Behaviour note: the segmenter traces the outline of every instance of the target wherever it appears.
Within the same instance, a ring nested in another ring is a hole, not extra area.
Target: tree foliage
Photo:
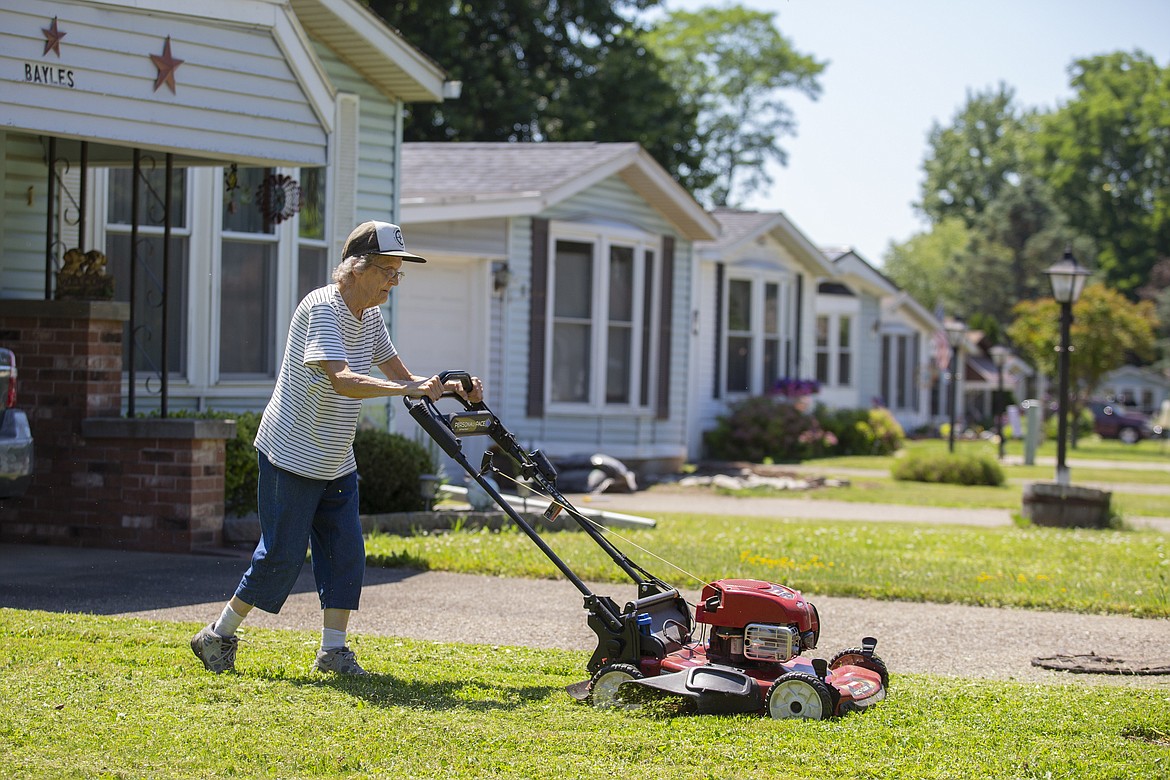
[[[778,31],[774,14],[732,5],[720,8],[702,8],[695,12],[675,11],[653,26],[645,38],[650,49],[666,63],[667,74],[688,107],[698,112],[699,142],[704,151],[700,177],[712,183],[694,194],[712,206],[729,206],[771,183],[766,166],[771,160],[785,165],[788,156],[778,142],[783,136],[795,134],[795,116],[780,94],[786,90],[795,90],[814,100],[820,95],[818,77],[827,64],[799,51]]]
[[[959,288],[963,290],[964,306],[959,311],[968,315],[974,311],[981,312],[1005,324],[1011,320],[1011,309],[1015,302],[1044,296],[1052,288],[1044,271],[1061,257],[1069,245],[1083,264],[1093,266],[1093,245],[1090,240],[1076,236],[1062,213],[1055,205],[1045,183],[1026,173],[1018,182],[1002,188],[977,216],[970,231],[971,241],[958,266],[956,275]]]
[[[425,0],[369,0],[370,8],[445,69],[450,79],[463,82],[461,97],[438,104],[413,104],[403,128],[406,141],[636,141],[686,186],[704,186],[695,110],[684,101],[664,75],[662,63],[642,44],[633,15],[657,4],[659,0],[571,0],[555,3],[534,3],[529,0],[485,0],[474,2],[429,2]]]
[[[1126,363],[1127,358],[1150,359],[1153,355],[1157,320],[1152,301],[1133,303],[1122,294],[1098,282],[1086,286],[1080,298],[1072,307],[1073,322],[1070,331],[1069,379],[1074,420],[1087,401],[1096,391],[1105,375]],[[1013,312],[1015,318],[1007,331],[1018,353],[1047,376],[1057,377],[1060,336],[1060,305],[1050,297],[1024,301],[1016,305]]]
[[[1014,90],[1003,83],[994,91],[968,93],[966,104],[957,112],[948,127],[935,123],[929,135],[927,155],[923,165],[925,175],[922,187],[922,198],[917,207],[935,224],[953,216],[959,218],[969,227],[973,227],[981,214],[1006,189],[1018,182],[1021,171],[1020,145],[1026,135],[1027,117],[1016,105]]]
[[[1037,139],[1039,172],[1051,183],[1059,203],[1076,227],[1094,237],[1100,249],[1099,265],[1108,283],[1130,294],[1145,282],[1158,259],[1170,256],[1170,67],[1160,67],[1151,56],[1137,52],[1119,52],[1078,60],[1069,68],[1075,97],[1058,110],[1043,117]]]
[[[891,244],[886,254],[883,267],[886,275],[913,298],[928,307],[942,307],[946,312],[967,314],[966,294],[955,271],[967,253],[971,240],[970,231],[959,217],[950,217],[938,222],[930,232],[919,233],[901,244]]]

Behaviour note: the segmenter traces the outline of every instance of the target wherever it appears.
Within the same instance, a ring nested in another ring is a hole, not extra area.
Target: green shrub
[[[816,415],[821,427],[837,439],[831,454],[842,455],[889,455],[901,448],[905,438],[904,430],[890,412],[885,408],[861,409],[843,409],[831,410],[818,405]]]
[[[354,447],[360,481],[359,494],[359,511],[364,514],[417,511],[425,509],[425,500],[421,492],[420,475],[434,473],[437,467],[430,451],[421,444],[404,436],[373,429],[360,429],[355,436]]]
[[[928,454],[924,453],[904,457],[897,460],[892,468],[892,475],[896,480],[965,485],[980,485],[999,486],[1004,484],[1005,479],[1002,467],[990,456],[976,456],[965,454]]]
[[[820,430],[814,417],[803,413],[792,404],[769,396],[755,396],[731,404],[727,414],[719,417],[714,428],[703,435],[709,457],[717,459],[759,463],[767,459],[777,462],[790,462],[802,459],[811,447],[813,432]]]

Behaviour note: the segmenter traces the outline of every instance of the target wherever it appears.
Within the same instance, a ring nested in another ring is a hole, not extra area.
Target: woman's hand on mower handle
[[[446,389],[437,376],[430,377],[412,382],[413,387],[408,388],[406,395],[410,397],[419,398],[427,398],[434,402],[438,401],[442,396]]]
[[[444,388],[445,393],[453,393],[464,399],[470,403],[480,403],[483,399],[483,386],[481,380],[477,377],[471,376],[471,389],[469,393],[462,383],[459,379],[452,379],[447,382]]]

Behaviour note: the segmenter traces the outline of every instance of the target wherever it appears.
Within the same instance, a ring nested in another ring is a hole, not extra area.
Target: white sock
[[[347,631],[327,628],[322,628],[322,636],[321,649],[327,651],[339,649],[345,646]]]
[[[245,617],[236,613],[228,603],[213,627],[213,631],[222,637],[228,637],[233,636]]]

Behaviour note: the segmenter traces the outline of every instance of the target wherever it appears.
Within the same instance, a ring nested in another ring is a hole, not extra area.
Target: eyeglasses
[[[406,272],[401,270],[397,270],[387,267],[380,266],[376,264],[371,264],[372,267],[376,268],[384,273],[389,281],[400,281],[405,278]]]

